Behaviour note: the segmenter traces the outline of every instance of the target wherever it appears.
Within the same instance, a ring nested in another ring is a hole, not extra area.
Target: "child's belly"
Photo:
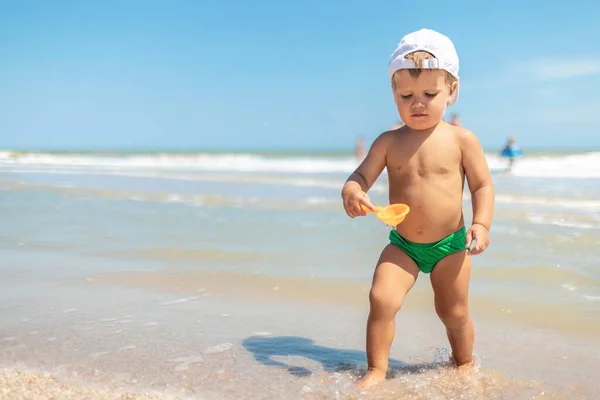
[[[395,228],[405,239],[420,243],[432,243],[440,240],[460,229],[464,224],[462,209],[462,183],[448,182],[441,185],[438,180],[433,184],[423,181],[416,185],[411,185],[407,188],[394,191],[390,191],[390,204],[397,203],[405,203],[411,208],[405,220]]]

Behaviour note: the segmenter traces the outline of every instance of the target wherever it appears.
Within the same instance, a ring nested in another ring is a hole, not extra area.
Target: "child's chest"
[[[462,159],[460,149],[458,145],[452,141],[429,140],[417,145],[412,145],[400,142],[392,147],[388,153],[387,162],[388,173],[396,175],[417,175],[423,177],[435,175],[455,174],[462,171]]]

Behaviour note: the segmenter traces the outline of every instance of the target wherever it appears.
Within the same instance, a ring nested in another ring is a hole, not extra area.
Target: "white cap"
[[[401,69],[408,69],[417,68],[414,62],[405,58],[407,55],[417,51],[424,51],[431,54],[436,58],[423,60],[423,64],[418,68],[425,69],[441,69],[447,71],[458,80],[459,78],[459,59],[455,48],[451,40],[446,36],[433,30],[427,29],[423,29],[410,33],[403,37],[391,57],[388,67],[388,72],[391,80],[395,72]],[[454,104],[458,98],[458,86],[450,101],[450,105]]]

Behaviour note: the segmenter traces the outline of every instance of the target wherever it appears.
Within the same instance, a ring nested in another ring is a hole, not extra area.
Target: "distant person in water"
[[[454,126],[461,126],[459,114],[455,113],[452,114],[452,115],[449,123]]]
[[[360,137],[356,142],[355,147],[355,157],[362,160],[364,157],[366,152],[365,149],[365,142],[364,138]]]
[[[508,158],[509,165],[508,167],[510,173],[514,165],[514,161],[516,157],[522,155],[522,152],[516,143],[516,139],[513,137],[509,137],[506,144],[500,153],[501,157]]]

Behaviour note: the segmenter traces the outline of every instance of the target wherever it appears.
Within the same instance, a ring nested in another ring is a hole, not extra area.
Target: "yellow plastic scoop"
[[[375,207],[375,211],[370,210],[367,206],[362,205],[363,210],[368,213],[374,213],[379,220],[383,222],[387,225],[395,227],[403,221],[410,210],[409,206],[405,204],[398,203],[383,207],[379,206]]]

